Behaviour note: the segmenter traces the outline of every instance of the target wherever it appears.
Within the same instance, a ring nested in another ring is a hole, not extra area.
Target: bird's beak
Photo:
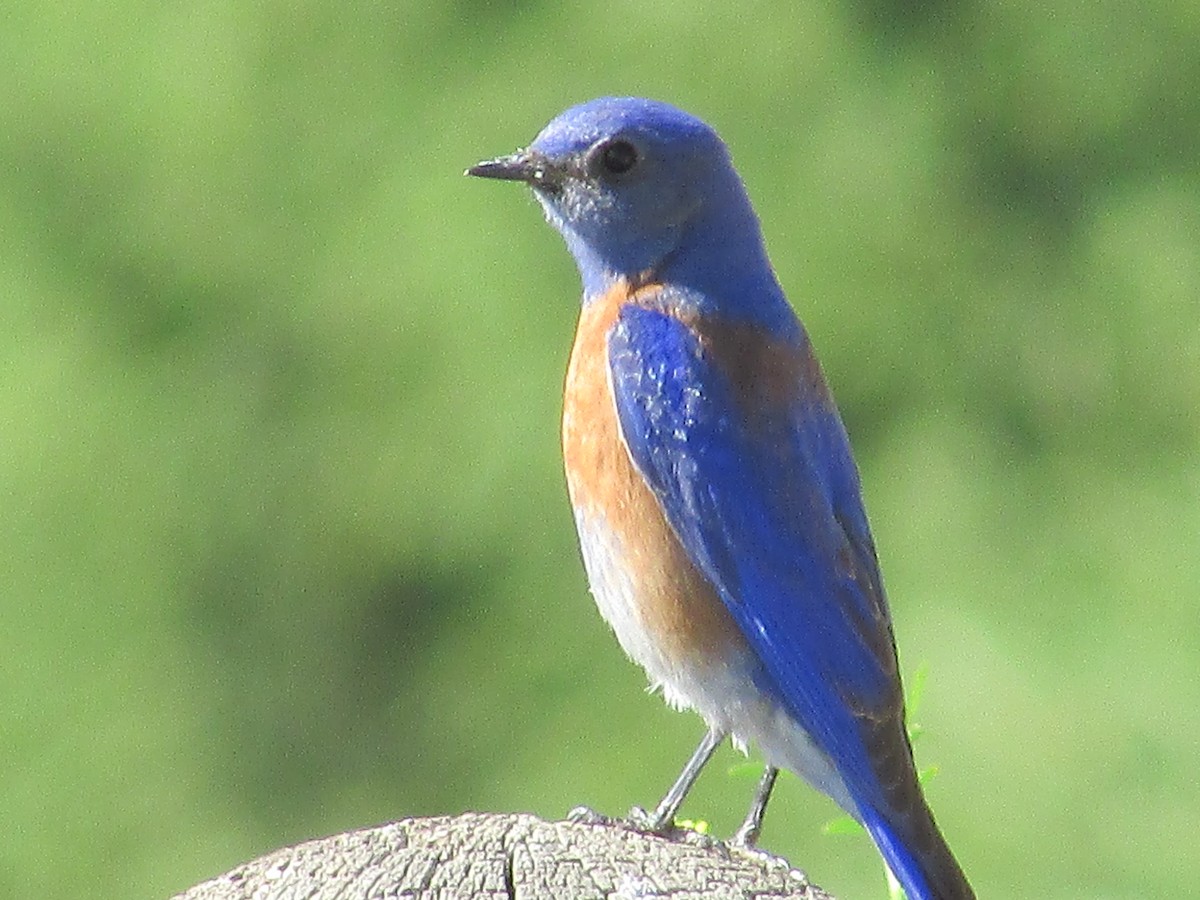
[[[525,149],[506,156],[480,162],[464,171],[466,175],[493,179],[523,181],[536,188],[556,189],[560,184],[564,173],[562,167],[556,164],[546,156],[531,149]]]

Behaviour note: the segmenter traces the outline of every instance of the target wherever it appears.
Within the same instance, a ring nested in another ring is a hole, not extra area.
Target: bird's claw
[[[729,845],[733,847],[745,850],[755,850],[758,837],[756,834],[744,834],[741,828],[728,840]]]
[[[639,806],[635,806],[630,809],[625,820],[632,830],[650,834],[665,835],[677,829],[672,818],[665,818],[650,812]]]
[[[567,814],[567,819],[570,823],[600,826],[614,825],[618,821],[595,810],[585,805],[573,807]]]
[[[721,842],[712,835],[685,824],[681,825],[673,816],[663,818],[657,811],[652,813],[636,805],[629,812],[623,824],[635,832],[661,837],[673,841],[681,842],[705,848],[718,846]]]

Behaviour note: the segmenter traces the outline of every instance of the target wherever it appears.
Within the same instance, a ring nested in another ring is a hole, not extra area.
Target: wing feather
[[[903,726],[903,711],[891,625],[875,554],[844,429],[805,341],[782,347],[748,339],[742,328],[679,319],[664,310],[629,304],[622,311],[608,338],[609,363],[619,422],[633,461],[652,489],[685,550],[714,587],[765,666],[772,691],[805,730],[834,761],[857,802],[880,803],[897,782],[916,786]],[[880,772],[872,759],[893,759],[900,771]]]

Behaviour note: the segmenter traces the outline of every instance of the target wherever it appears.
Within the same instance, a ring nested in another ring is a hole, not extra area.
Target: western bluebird
[[[667,104],[634,98],[603,98],[571,108],[549,123],[526,150],[473,166],[467,174],[526,182],[565,241],[583,277],[583,304],[564,389],[563,442],[566,475],[587,574],[597,605],[628,655],[642,666],[672,706],[695,708],[708,724],[708,734],[647,824],[668,827],[694,779],[725,736],[759,746],[769,764],[738,840],[754,841],[778,766],[801,775],[862,823],[911,900],[974,897],[923,798],[904,725],[904,706],[890,616],[847,436],[807,335],[780,288],[765,252],[758,221],[723,142],[707,124]]]

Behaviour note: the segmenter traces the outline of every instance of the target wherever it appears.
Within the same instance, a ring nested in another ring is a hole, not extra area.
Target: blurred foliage
[[[1200,164],[1200,6],[1189,2],[811,0],[800,5],[400,3],[12,3],[0,33],[0,499],[0,760],[0,897],[161,897],[287,842],[408,815],[491,808],[558,816],[581,801],[612,812],[657,801],[702,729],[646,695],[587,598],[559,470],[556,415],[579,286],[569,257],[521,191],[462,179],[463,166],[522,144],[565,105],[604,93],[666,98],[714,122],[731,146],[760,212],[780,277],[819,345],[862,465],[906,672],[929,663],[919,762],[941,767],[929,793],[942,826],[983,897],[1180,896],[1200,892],[1191,845],[1200,823],[1200,613]],[[831,805],[791,779],[772,807],[764,840],[845,898],[882,896],[883,883],[869,842],[821,836]],[[753,782],[724,776],[716,764],[684,811],[725,834],[739,822]]]

